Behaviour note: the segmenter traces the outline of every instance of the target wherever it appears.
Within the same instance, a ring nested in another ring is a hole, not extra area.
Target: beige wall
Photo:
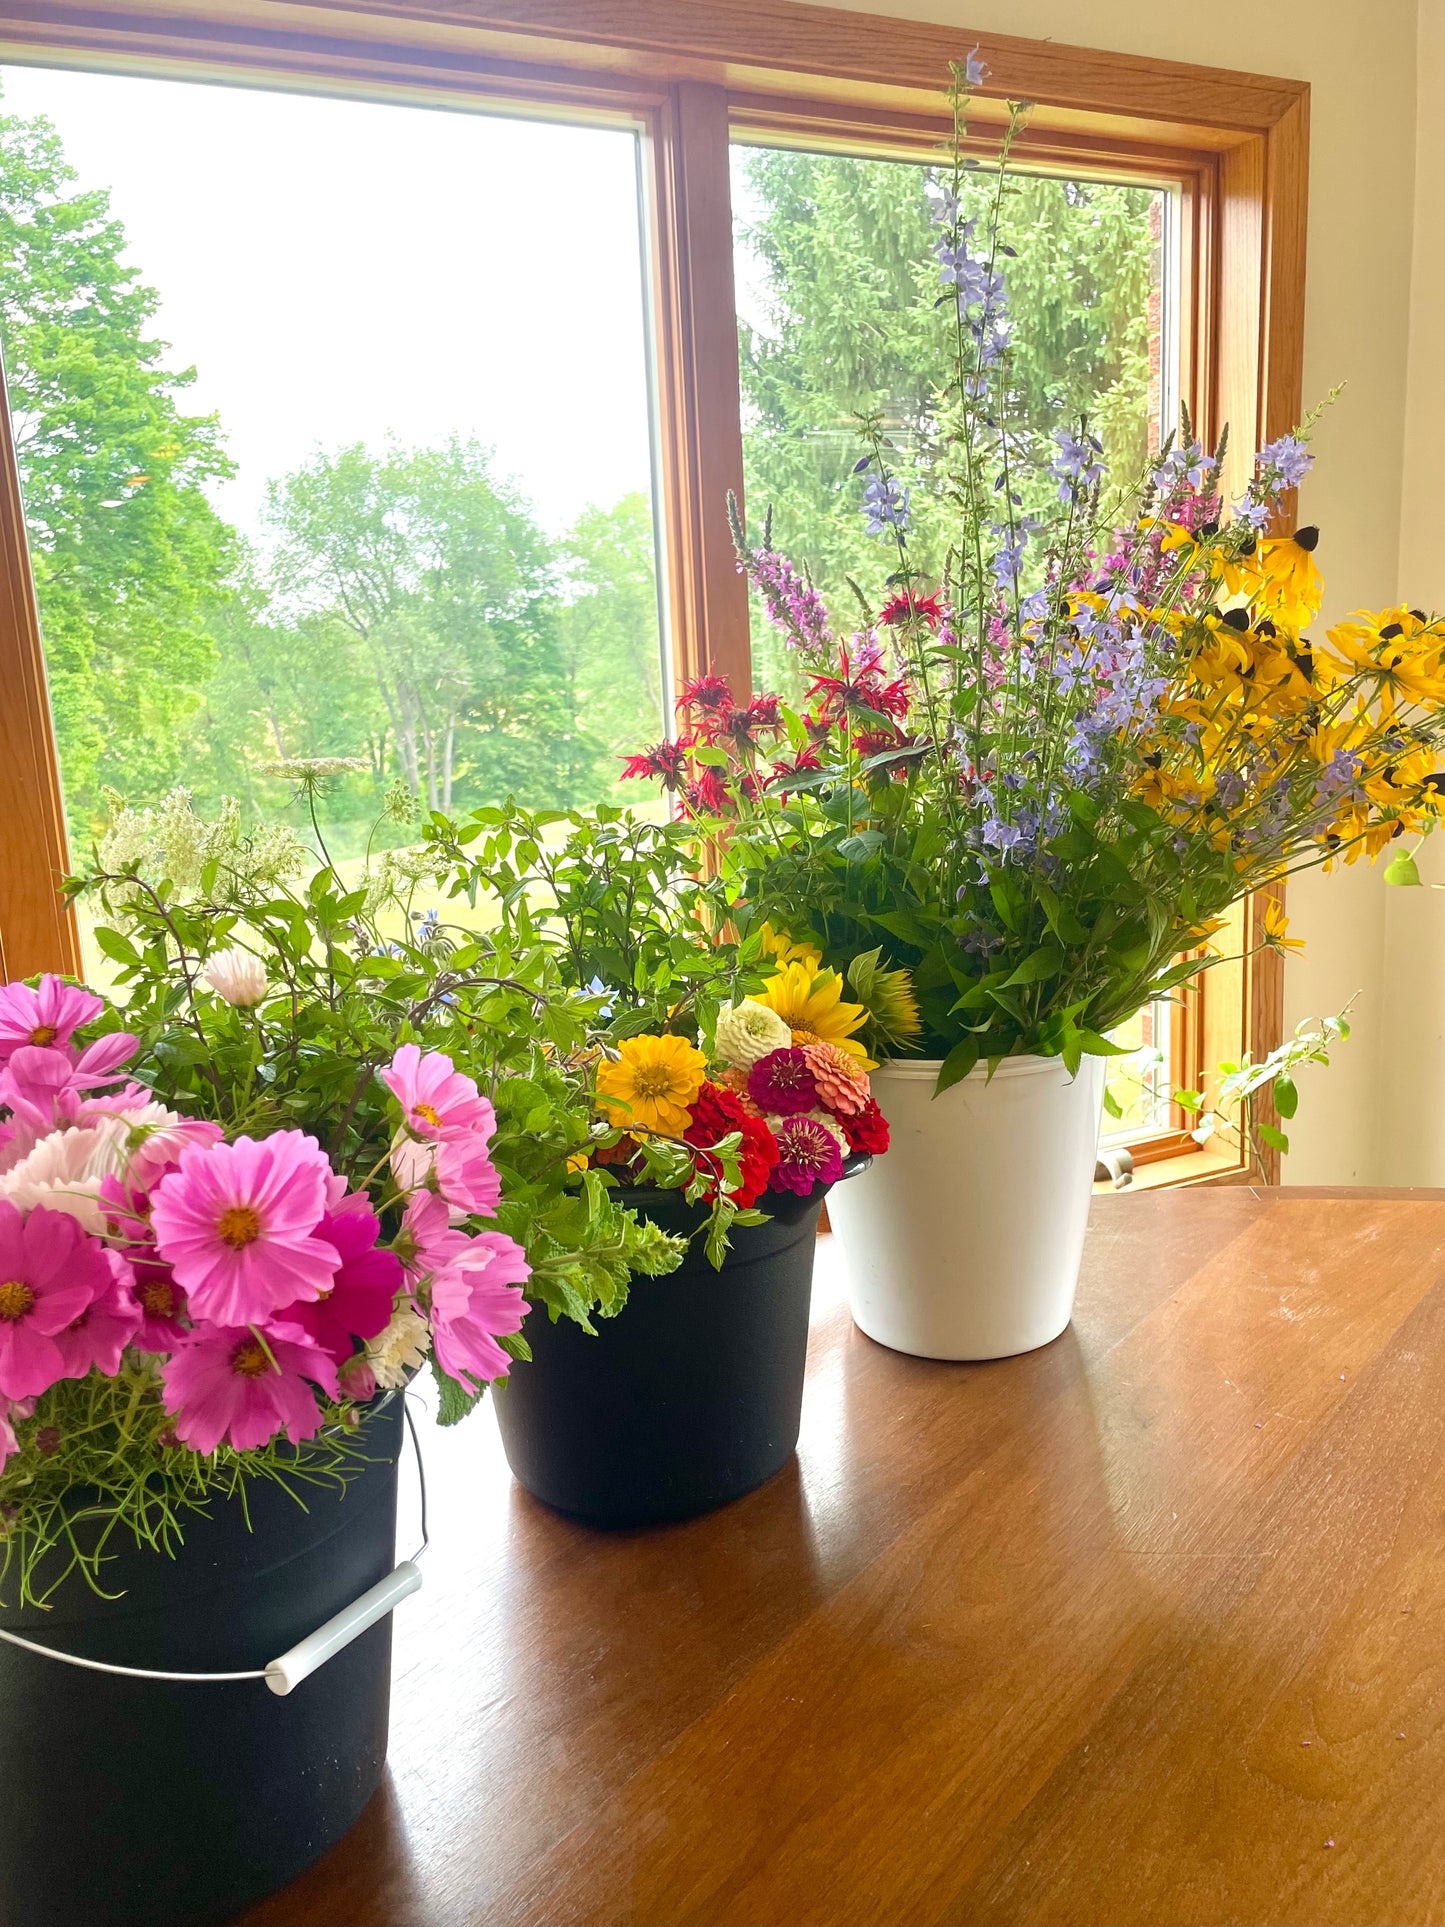
[[[1408,600],[1445,604],[1445,561],[1436,538],[1445,476],[1438,453],[1445,443],[1445,333],[1445,90],[1445,0],[1421,0],[1420,35],[1436,73],[1421,122],[1422,193],[1412,328],[1412,233],[1416,150],[1416,0],[1213,0],[1209,7],[1159,6],[1152,0],[840,0],[862,11],[1271,73],[1310,82],[1312,123],[1305,385],[1307,403],[1343,380],[1349,387],[1315,437],[1320,466],[1302,490],[1302,518],[1322,526],[1319,560],[1327,581],[1326,620],[1363,603],[1394,601],[1403,562]],[[1378,872],[1358,866],[1335,877],[1304,877],[1291,884],[1292,934],[1307,938],[1307,955],[1288,966],[1287,1022],[1333,1010],[1358,990],[1354,1034],[1329,1071],[1305,1074],[1286,1182],[1445,1182],[1445,1038],[1439,1006],[1440,941],[1445,939],[1445,893],[1385,891]],[[1389,1009],[1387,982],[1410,982],[1428,1011],[1426,1049]],[[1410,505],[1401,539],[1408,357],[1410,380]]]

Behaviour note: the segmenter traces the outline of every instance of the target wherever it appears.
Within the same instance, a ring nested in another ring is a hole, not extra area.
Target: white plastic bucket
[[[829,1216],[845,1258],[852,1317],[862,1331],[887,1347],[913,1355],[950,1360],[989,1359],[1029,1351],[1058,1337],[1071,1318],[1087,1222],[1100,1128],[1105,1059],[1087,1056],[1074,1079],[1059,1058],[1018,1057],[1002,1061],[989,1082],[983,1065],[934,1100],[938,1061],[894,1061],[873,1074],[873,1092],[891,1127],[891,1149],[868,1170],[829,1194]]]

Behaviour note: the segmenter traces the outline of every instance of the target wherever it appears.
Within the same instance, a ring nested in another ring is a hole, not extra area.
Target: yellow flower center
[[[413,1107],[413,1115],[420,1118],[428,1124],[435,1128],[440,1128],[442,1120],[436,1109],[426,1102],[418,1102]]]
[[[32,1308],[35,1302],[35,1293],[30,1285],[22,1281],[13,1280],[0,1283],[0,1320],[14,1322],[25,1316]]]
[[[58,1033],[55,1027],[43,1024],[36,1027],[30,1034],[30,1041],[32,1045],[44,1047],[53,1043]]]
[[[673,1070],[668,1065],[652,1065],[640,1067],[634,1071],[633,1082],[636,1095],[644,1099],[652,1100],[671,1094],[675,1088],[675,1078]]]
[[[254,1337],[241,1341],[232,1355],[232,1370],[237,1374],[254,1379],[266,1375],[273,1369],[264,1347]]]
[[[241,1205],[230,1207],[223,1211],[216,1227],[221,1241],[233,1250],[239,1251],[253,1243],[261,1234],[261,1223],[257,1212],[250,1206]]]
[[[163,1279],[151,1279],[140,1285],[137,1294],[144,1309],[149,1315],[156,1317],[173,1317],[176,1307],[175,1294],[170,1284]]]

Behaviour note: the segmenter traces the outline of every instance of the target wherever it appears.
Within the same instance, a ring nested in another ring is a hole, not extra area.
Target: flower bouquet
[[[793,707],[768,694],[741,704],[717,677],[684,690],[677,738],[632,759],[628,773],[659,779],[715,850],[736,900],[812,942],[836,969],[877,945],[882,965],[909,970],[920,1011],[915,1063],[886,1064],[877,1085],[884,1112],[910,1131],[910,1153],[862,1181],[835,1215],[866,1296],[932,1295],[935,1310],[893,1320],[854,1297],[865,1328],[905,1348],[963,1357],[1037,1344],[1067,1323],[1087,1207],[1106,1057],[1124,1052],[1111,1034],[1144,1006],[1221,960],[1210,943],[1231,903],[1308,865],[1351,862],[1434,825],[1445,790],[1437,753],[1445,728],[1445,620],[1403,606],[1356,613],[1320,638],[1307,633],[1322,599],[1315,529],[1290,526],[1291,493],[1310,470],[1309,424],[1268,444],[1233,484],[1227,438],[1202,447],[1187,419],[1142,476],[1112,481],[1089,418],[1059,420],[1047,436],[1021,418],[1014,375],[1006,223],[1016,108],[995,167],[963,153],[970,76],[957,73],[954,162],[933,174],[939,380],[933,432],[925,447],[897,447],[877,414],[860,421],[859,506],[880,560],[859,567],[848,610],[830,610],[804,570],[733,517],[740,564],[797,661],[806,693]],[[972,1315],[1000,1292],[1028,1315]],[[1289,943],[1277,905],[1264,926],[1267,944]],[[914,506],[922,490],[932,512],[916,542]]]
[[[0,1764],[17,1793],[0,1822],[6,1917],[66,1918],[105,1872],[139,1921],[229,1913],[296,1872],[354,1819],[383,1771],[389,1679],[389,1620],[376,1624],[287,1700],[260,1684],[266,1664],[392,1573],[403,1387],[428,1373],[442,1424],[462,1418],[525,1352],[526,1297],[578,1318],[624,1294],[631,1271],[675,1268],[684,1248],[568,1170],[591,1130],[590,1040],[597,1005],[562,986],[545,945],[508,949],[411,907],[416,884],[392,862],[351,887],[329,866],[296,888],[285,846],[202,825],[177,806],[160,826],[130,823],[76,885],[108,913],[96,940],[117,973],[116,1000],[54,977],[0,988],[0,1721]],[[72,1807],[39,1759],[94,1791],[88,1829],[36,1850]],[[114,1757],[129,1720],[152,1768],[130,1787],[114,1783]],[[48,1652],[148,1675],[144,1680],[79,1671]],[[207,1843],[205,1855],[175,1852],[175,1828]],[[160,1796],[173,1826],[145,1823]]]
[[[493,894],[510,942],[549,931],[568,980],[595,993],[605,1005],[593,1069],[594,1123],[575,1175],[689,1249],[676,1274],[631,1292],[625,1316],[585,1330],[533,1316],[525,1330],[531,1362],[496,1401],[503,1438],[515,1475],[547,1503],[598,1524],[633,1525],[692,1515],[736,1498],[775,1473],[793,1452],[799,1427],[815,1228],[828,1189],[887,1148],[887,1126],[870,1092],[868,1050],[879,1036],[904,1034],[918,1020],[904,973],[882,971],[875,955],[854,960],[849,980],[870,993],[855,1002],[817,953],[751,920],[746,934],[721,940],[730,905],[702,863],[687,825],[648,823],[616,809],[587,817],[542,816],[492,809],[436,831],[459,895]]]

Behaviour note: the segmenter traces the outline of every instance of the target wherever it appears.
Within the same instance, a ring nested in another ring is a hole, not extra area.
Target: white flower
[[[366,1352],[379,1388],[393,1389],[403,1387],[412,1373],[424,1364],[430,1343],[430,1333],[426,1321],[408,1302],[395,1312],[390,1323],[382,1333],[368,1343]]]
[[[717,1055],[730,1066],[746,1070],[776,1050],[791,1047],[792,1033],[785,1021],[772,1008],[748,998],[737,1005],[722,1010],[718,1016],[714,1041]]]
[[[122,1119],[107,1117],[93,1124],[56,1131],[41,1139],[27,1155],[0,1177],[0,1196],[23,1210],[39,1207],[59,1211],[75,1218],[86,1231],[98,1236],[104,1231],[105,1215],[98,1198],[103,1177],[121,1175],[127,1163],[130,1129]]]
[[[232,1006],[248,1008],[260,1003],[267,993],[268,985],[264,966],[260,959],[240,948],[234,947],[217,952],[211,957],[202,973],[203,980]]]

